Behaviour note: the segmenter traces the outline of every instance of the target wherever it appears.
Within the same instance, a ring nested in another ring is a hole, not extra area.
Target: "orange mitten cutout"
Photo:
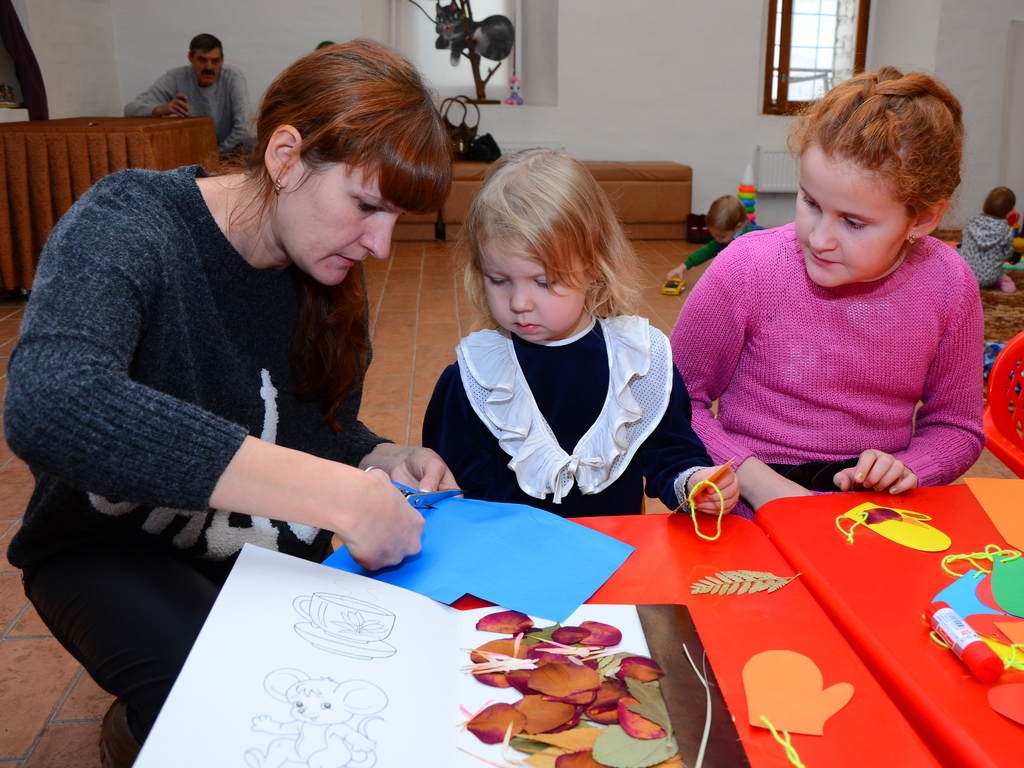
[[[989,704],[995,711],[1024,726],[1024,684],[1007,684],[995,686],[989,690],[988,695]]]
[[[771,650],[754,655],[745,665],[742,674],[747,700],[750,725],[766,727],[760,718],[765,716],[777,730],[814,735],[823,735],[824,722],[848,703],[854,692],[852,684],[842,682],[823,690],[823,676],[814,661],[800,653],[784,650]]]

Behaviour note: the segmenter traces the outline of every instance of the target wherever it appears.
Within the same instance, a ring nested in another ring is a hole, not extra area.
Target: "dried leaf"
[[[539,693],[529,688],[529,678],[533,670],[522,669],[510,671],[504,675],[513,688],[523,695],[534,693]]]
[[[648,768],[669,759],[679,751],[674,737],[667,737],[660,739],[641,740],[630,737],[621,726],[613,725],[607,727],[594,743],[593,758],[608,768]]]
[[[616,705],[619,699],[630,694],[625,682],[617,679],[603,680],[596,699],[592,706],[596,707]]]
[[[665,762],[659,763],[652,768],[686,768],[679,753],[678,753]]]
[[[616,645],[621,642],[622,634],[620,630],[613,626],[599,622],[589,621],[583,621],[579,627],[589,630],[589,636],[584,640],[584,644],[589,645],[605,647]]]
[[[603,657],[598,660],[598,672],[605,677],[615,677],[618,673],[621,662],[626,658],[630,658],[633,654],[623,652]]]
[[[512,723],[512,736],[522,732],[526,726],[527,720],[526,716],[513,706],[505,703],[497,703],[487,707],[475,716],[465,727],[484,743],[491,744],[501,743],[504,739],[510,722]]]
[[[529,631],[534,625],[533,620],[525,614],[517,611],[500,611],[483,617],[476,623],[476,630],[514,635]]]
[[[584,715],[593,722],[604,725],[618,724],[618,709],[617,703],[612,705],[593,706],[584,710]]]
[[[556,762],[557,758],[565,754],[564,751],[552,748],[532,755],[524,761],[534,768],[556,768]]]
[[[706,577],[696,582],[691,585],[691,594],[719,594],[723,595],[756,593],[762,591],[773,592],[787,584],[796,577],[779,577],[769,572],[741,570],[717,572],[714,576]]]
[[[561,702],[545,701],[541,695],[526,695],[522,700],[515,704],[515,708],[523,714],[526,719],[524,730],[530,734],[536,734],[549,732],[564,725],[572,720],[576,714],[576,708],[572,705]]]
[[[630,678],[645,682],[651,682],[664,676],[664,672],[656,662],[646,657],[631,655],[621,661],[616,677],[623,680]]]
[[[532,642],[547,641],[552,640],[552,634],[562,626],[556,623],[547,627],[533,630],[524,638]]]
[[[592,747],[595,740],[604,731],[602,729],[586,725],[582,725],[567,731],[553,734],[537,734],[532,737],[534,741],[555,746],[570,752]]]
[[[667,735],[671,736],[673,732],[670,716],[658,682],[643,683],[629,678],[626,682],[630,696],[638,703],[629,705],[629,710],[653,722],[662,728]]]
[[[606,768],[594,760],[590,749],[588,749],[564,755],[558,758],[555,764],[556,768]]]
[[[646,740],[653,739],[660,739],[666,737],[666,731],[657,724],[637,713],[630,705],[639,705],[638,701],[631,697],[624,697],[618,701],[617,707],[620,726],[633,738]]]
[[[522,752],[531,753],[543,752],[551,746],[530,736],[524,736],[521,734],[512,738],[509,743],[510,747]]]
[[[601,678],[597,671],[585,665],[546,663],[531,673],[529,680],[529,687],[535,690],[553,697],[561,698],[583,691],[595,691],[601,686]]]

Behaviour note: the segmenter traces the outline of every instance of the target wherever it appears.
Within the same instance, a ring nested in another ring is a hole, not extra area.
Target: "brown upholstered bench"
[[[692,168],[673,162],[632,162],[586,161],[585,164],[608,195],[632,239],[686,239],[686,218],[691,211],[692,187]],[[452,191],[441,212],[448,239],[453,239],[464,220],[470,202],[486,172],[488,164],[472,162],[455,162]],[[435,237],[436,214],[406,215],[400,218],[394,233],[394,240],[429,240]]]

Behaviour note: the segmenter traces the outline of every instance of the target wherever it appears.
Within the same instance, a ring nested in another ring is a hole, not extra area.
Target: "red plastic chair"
[[[993,363],[988,378],[987,398],[983,426],[988,439],[987,447],[1019,477],[1024,478],[1024,331],[1013,337],[999,353]]]

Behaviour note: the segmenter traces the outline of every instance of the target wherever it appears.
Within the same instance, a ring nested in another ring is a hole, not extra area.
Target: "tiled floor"
[[[375,357],[366,383],[362,417],[371,428],[400,442],[419,443],[422,414],[440,370],[454,360],[453,346],[470,328],[472,314],[454,280],[442,245],[431,243],[396,243],[391,260],[369,264]],[[112,698],[100,690],[48,632],[22,594],[19,572],[0,559],[0,768],[97,768],[99,724]],[[658,291],[663,274],[694,248],[684,242],[650,241],[635,244],[648,273],[647,305],[642,310],[656,327],[669,331],[685,298],[664,296]],[[29,469],[0,440],[0,558],[4,554],[32,489]],[[18,299],[0,300],[0,396],[5,389],[7,361],[21,322],[25,302]],[[1013,477],[1007,468],[986,450],[968,476]],[[687,274],[691,286],[703,270],[699,267]]]

